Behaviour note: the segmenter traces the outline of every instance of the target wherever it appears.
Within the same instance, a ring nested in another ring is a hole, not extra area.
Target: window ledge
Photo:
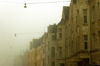
[[[58,57],[60,58],[57,58],[57,60],[66,59],[62,57]]]
[[[62,40],[62,38],[58,38],[58,40]]]

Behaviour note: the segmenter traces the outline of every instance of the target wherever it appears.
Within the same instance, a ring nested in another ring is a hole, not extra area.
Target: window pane
[[[84,42],[84,49],[88,49],[88,45],[87,42]]]
[[[87,9],[83,9],[84,15],[87,15]]]
[[[62,30],[63,29],[59,28],[59,32],[62,32]]]
[[[62,38],[62,33],[59,33],[59,38]]]
[[[52,47],[52,57],[55,57],[55,47]]]
[[[59,57],[62,57],[62,47],[57,48],[59,49]]]
[[[95,7],[92,7],[92,20],[94,23],[95,19]]]
[[[83,9],[83,13],[84,23],[87,23],[87,9]]]
[[[84,35],[84,40],[87,41],[88,40],[88,36],[86,35]]]
[[[84,16],[84,23],[87,23],[87,16]]]
[[[99,48],[100,46],[100,30],[98,33],[99,43]]]

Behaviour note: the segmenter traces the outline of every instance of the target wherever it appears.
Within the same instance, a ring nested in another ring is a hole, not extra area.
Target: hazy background
[[[48,2],[55,1],[53,2],[58,1],[71,1],[69,0],[0,0],[0,66],[13,66],[13,61],[15,56],[22,54],[23,52],[29,48],[29,44],[32,39],[35,38],[39,38],[44,34],[42,33],[47,32],[47,27],[48,25],[56,23],[56,24],[61,20],[62,12],[62,7],[65,6],[69,6],[69,4],[70,2],[48,3],[42,4],[44,3],[33,4],[31,3],[40,2]],[[27,8],[24,8],[24,3],[28,3],[30,4],[27,4]],[[16,37],[15,35],[16,33]]]

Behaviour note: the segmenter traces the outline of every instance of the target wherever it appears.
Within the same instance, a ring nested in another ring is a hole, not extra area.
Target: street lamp
[[[24,6],[25,4],[24,8],[28,8],[27,7],[25,2]]]

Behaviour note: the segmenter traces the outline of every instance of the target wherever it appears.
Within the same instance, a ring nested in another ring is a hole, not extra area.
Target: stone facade
[[[91,59],[91,64],[94,65],[100,65],[100,0],[89,0],[90,6],[90,17],[91,15],[90,20],[91,18],[90,24],[91,26],[90,29],[91,27],[90,32],[91,38],[90,36],[91,42],[91,57],[90,55]]]
[[[61,20],[58,24],[50,25],[48,27],[48,32],[43,35],[40,39],[40,46],[38,52],[39,58],[41,55],[41,62],[39,62],[40,60],[40,59],[37,61],[30,61],[30,66],[32,66],[36,63],[33,62],[37,62],[41,63],[41,65],[39,66],[81,66],[96,65],[100,65],[100,26],[100,0],[71,0],[70,6],[69,7],[65,6],[63,8],[62,16]],[[32,54],[32,56],[34,55],[36,50],[31,50],[34,52],[30,53],[30,57]],[[35,65],[38,66],[40,65]]]
[[[41,56],[41,50],[40,39],[33,39],[30,43],[30,49],[29,54],[30,62],[30,66],[41,66],[41,59],[42,61]]]
[[[90,37],[89,39],[90,35],[90,16],[89,11],[90,13],[89,8],[89,2],[86,0],[71,0],[70,8],[69,13],[69,18],[70,19],[66,20],[66,52],[67,50],[66,55],[66,66],[71,66],[69,65],[74,66],[80,66],[80,65],[82,66],[87,65],[89,64],[90,52],[89,53],[90,49]]]

